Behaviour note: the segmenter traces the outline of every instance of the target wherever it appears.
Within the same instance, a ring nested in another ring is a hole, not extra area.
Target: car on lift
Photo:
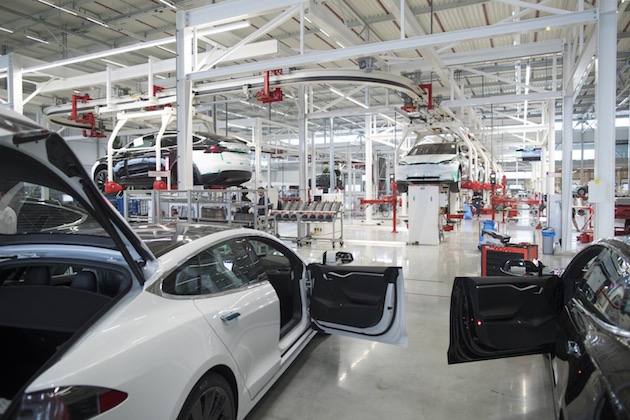
[[[459,186],[467,167],[467,161],[464,156],[463,147],[460,142],[452,141],[424,142],[429,137],[425,137],[414,145],[408,153],[399,161],[395,171],[395,179],[399,191],[406,192],[410,184],[430,183],[449,184],[453,191],[459,191]],[[433,138],[441,139],[436,136],[429,136]]]
[[[250,180],[252,173],[250,163],[250,150],[246,143],[239,140],[208,133],[195,133],[193,137],[192,168],[194,185],[227,187],[240,185]],[[157,132],[135,138],[129,143],[114,151],[113,160],[113,181],[125,187],[152,188],[155,178],[149,176],[149,171],[156,171],[156,152],[155,148]],[[165,132],[161,140],[161,160],[160,171],[170,170],[172,187],[177,187],[177,132]],[[107,156],[103,156],[92,166],[92,177],[99,189],[103,192],[107,177]]]
[[[630,417],[630,346],[630,237],[617,237],[612,239],[598,241],[580,251],[562,273],[546,274],[535,268],[530,261],[507,261],[505,267],[514,266],[525,267],[525,275],[513,276],[508,268],[505,276],[487,277],[459,277],[455,279],[451,297],[450,320],[450,343],[448,351],[448,364],[544,353],[551,372],[555,413],[558,419],[626,419]]]
[[[276,237],[258,230],[187,224],[130,226],[103,197],[63,138],[11,111],[1,110],[0,115],[0,177],[13,195],[0,203],[6,211],[13,198],[63,197],[86,216],[78,220],[66,216],[55,230],[48,224],[24,223],[0,235],[0,412],[1,419],[189,419],[198,418],[243,419],[319,331],[396,344],[406,344],[404,280],[401,267],[360,266],[340,263],[351,259],[349,253],[338,253],[339,263],[308,263]]]

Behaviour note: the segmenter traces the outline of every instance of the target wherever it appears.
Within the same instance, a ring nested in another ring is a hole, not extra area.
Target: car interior
[[[3,378],[0,382],[0,397],[10,400],[38,370],[48,362],[60,348],[67,344],[73,335],[98,319],[98,315],[111,306],[115,300],[131,287],[131,278],[128,273],[107,267],[89,265],[76,261],[62,263],[42,261],[35,265],[25,265],[9,261],[0,267],[0,369]]]
[[[303,266],[300,261],[290,257],[291,253],[286,253],[279,249],[271,241],[267,242],[262,238],[250,238],[249,241],[254,249],[259,260],[268,275],[269,281],[274,288],[279,298],[280,303],[281,323],[280,338],[284,336],[300,321],[302,304],[300,294],[299,280],[301,279],[303,271]]]

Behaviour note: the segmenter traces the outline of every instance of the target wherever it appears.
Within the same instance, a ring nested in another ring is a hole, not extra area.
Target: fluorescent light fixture
[[[124,68],[126,68],[129,66],[119,63],[118,63],[114,61],[103,58],[101,58],[102,61],[107,63],[110,64]]]
[[[59,10],[72,15],[74,16],[78,16],[76,12],[72,11],[56,5],[44,0],[36,0],[39,2],[48,6]]]
[[[344,93],[333,88],[328,88],[331,92],[336,94],[357,105],[365,109],[369,109],[369,106],[344,94]]]
[[[342,48],[345,48],[345,46],[340,43],[341,42],[336,41],[336,44]]]
[[[320,32],[321,32],[328,37],[330,37],[330,35],[322,29],[320,27]]]
[[[28,35],[26,35],[26,38],[39,42],[45,44],[49,45],[51,44],[47,41],[40,38],[35,37]]]
[[[173,54],[176,55],[176,52],[173,50],[167,48],[160,45],[159,45],[156,47],[165,51]]]
[[[105,23],[93,18],[86,16],[85,19],[87,19],[89,21],[104,27],[107,28],[109,28],[109,26]]]
[[[12,30],[1,27],[0,26],[0,31],[2,31],[10,33],[14,33],[14,31],[12,31]]]
[[[159,75],[154,75],[154,77],[160,79],[165,80],[166,78],[166,77]]]
[[[312,22],[308,17],[304,16],[304,19],[310,23],[312,23]]]
[[[197,30],[197,36],[201,37],[234,30],[250,27],[252,23],[248,20],[241,20],[243,21],[238,21],[231,23],[226,24]]]
[[[159,0],[160,2],[161,3],[167,6],[173,8],[171,9],[177,10],[176,6],[170,3],[165,0]]]

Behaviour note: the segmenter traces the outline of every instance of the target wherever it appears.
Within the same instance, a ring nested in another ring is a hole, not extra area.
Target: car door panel
[[[281,357],[279,346],[280,317],[279,300],[273,288],[269,282],[264,282],[257,285],[218,295],[208,295],[195,298],[194,302],[212,328],[233,356],[252,399],[258,394],[280,369]]]
[[[400,344],[406,343],[406,332],[404,308],[404,283],[401,267],[338,266],[317,264],[310,264],[308,268],[311,279],[310,312],[314,325],[325,332],[385,342]]]
[[[546,276],[542,277],[528,276],[522,277],[509,276],[505,277],[459,277],[455,279],[451,299],[450,324],[450,343],[448,353],[449,363],[456,363],[546,352],[550,350],[555,338],[557,317],[562,306],[562,297],[560,291],[561,280],[556,276]]]

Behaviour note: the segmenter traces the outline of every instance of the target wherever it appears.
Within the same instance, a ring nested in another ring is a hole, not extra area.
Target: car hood
[[[96,232],[92,223],[89,229],[82,229],[77,226],[60,226],[56,229],[47,229],[45,235],[30,224],[7,226],[12,217],[19,220],[20,214],[19,204],[26,198],[47,198],[52,195],[82,209],[89,215],[89,219],[102,229],[120,251],[139,281],[143,283],[142,266],[155,258],[151,252],[109,202],[101,195],[76,156],[62,138],[55,132],[47,130],[21,115],[9,110],[0,110],[0,194],[0,223],[6,223],[0,226],[0,245],[8,245],[27,242],[29,237],[37,237],[39,241],[46,241],[47,235],[52,242],[59,242],[59,236],[64,235],[62,243],[73,244],[73,232],[83,237],[92,231]]]
[[[421,155],[409,155],[405,156],[402,160],[409,164],[418,164],[425,163],[434,164],[454,159],[458,156],[455,154],[423,154]]]

